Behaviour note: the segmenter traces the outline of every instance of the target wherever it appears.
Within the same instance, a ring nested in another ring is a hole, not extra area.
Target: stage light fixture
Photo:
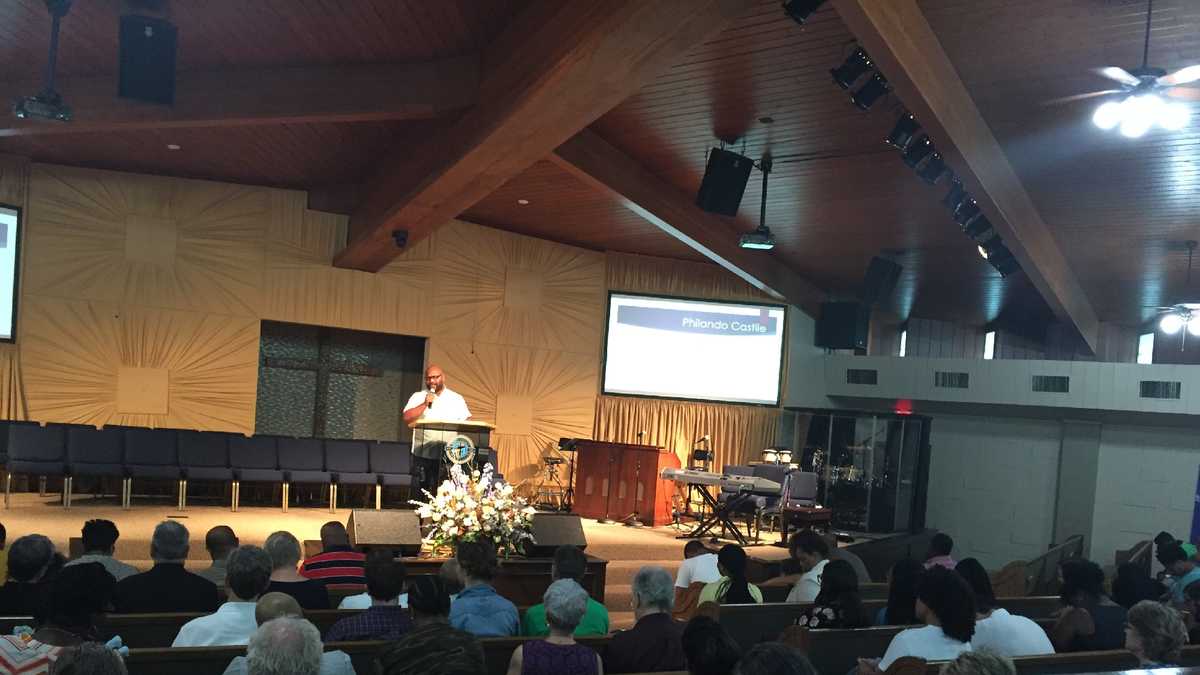
[[[902,156],[904,163],[909,167],[915,169],[920,162],[935,151],[933,144],[927,135],[923,135],[912,143]]]
[[[951,186],[945,197],[940,202],[952,212],[956,211],[962,203],[971,197],[962,183],[957,177],[952,180]]]
[[[994,255],[998,255],[1001,250],[1005,248],[1000,237],[994,234],[986,239],[975,239],[978,243],[977,249],[980,255],[985,259],[991,261]]]
[[[982,215],[977,203],[973,198],[967,197],[955,211],[953,215],[955,222],[964,228],[968,227],[978,218]]]
[[[917,172],[918,176],[925,182],[931,185],[935,185],[947,170],[944,160],[940,154],[935,151],[928,158]]]
[[[981,214],[967,225],[962,228],[964,233],[974,241],[979,242],[988,240],[997,235],[990,222],[986,217]]]
[[[877,100],[890,91],[890,86],[886,79],[876,71],[867,81],[864,85],[851,95],[850,99],[853,104],[860,109],[865,111],[869,109]]]
[[[1000,273],[1001,277],[1007,277],[1021,269],[1019,263],[1011,252],[997,237],[995,242],[987,252],[987,261]]]
[[[742,234],[739,240],[739,247],[747,249],[766,250],[774,249],[775,243],[775,239],[769,228],[764,225],[760,225],[754,231]]]
[[[874,63],[863,49],[859,47],[844,61],[842,65],[830,71],[836,84],[844,90],[848,90],[857,80],[874,67]]]
[[[789,0],[783,4],[784,12],[799,24],[804,25],[807,21],[810,15],[823,4],[825,0]]]
[[[886,140],[888,144],[898,149],[902,152],[905,151],[915,138],[917,133],[921,128],[911,113],[905,113],[898,120]]]

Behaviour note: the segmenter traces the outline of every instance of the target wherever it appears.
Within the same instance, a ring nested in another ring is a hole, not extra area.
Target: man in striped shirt
[[[302,576],[324,582],[327,589],[344,590],[363,590],[366,582],[364,571],[365,555],[352,550],[347,532],[342,522],[330,521],[322,526],[320,533],[323,552],[304,561],[299,572]]]

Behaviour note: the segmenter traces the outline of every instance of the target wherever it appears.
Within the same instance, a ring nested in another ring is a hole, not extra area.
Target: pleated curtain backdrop
[[[715,455],[712,469],[718,470],[727,464],[739,464],[758,459],[760,450],[775,444],[780,414],[779,408],[616,396],[599,396],[597,403],[594,439],[612,442],[638,443],[638,431],[646,431],[641,443],[662,446],[677,453],[684,467],[688,466],[688,456],[696,439],[709,434]]]

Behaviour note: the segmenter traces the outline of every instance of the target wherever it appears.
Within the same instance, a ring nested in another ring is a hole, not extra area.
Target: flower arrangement
[[[452,465],[448,479],[439,484],[436,495],[422,490],[428,501],[411,500],[420,517],[430,521],[430,528],[422,543],[434,549],[452,547],[463,541],[477,541],[489,539],[505,554],[513,553],[523,541],[532,540],[531,527],[534,510],[522,498],[515,496],[512,485],[495,482],[491,466],[486,466],[482,472],[475,470],[468,473],[459,465]]]

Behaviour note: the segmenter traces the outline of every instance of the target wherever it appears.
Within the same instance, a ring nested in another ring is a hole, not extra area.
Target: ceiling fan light
[[[1195,337],[1200,337],[1200,316],[1191,316],[1186,323],[1187,329],[1189,334]]]
[[[1184,325],[1184,319],[1178,314],[1173,312],[1163,316],[1160,320],[1159,327],[1164,334],[1171,335],[1178,333]]]
[[[1157,95],[1151,94],[1131,96],[1122,103],[1123,118],[1120,127],[1121,134],[1130,138],[1137,138],[1147,133],[1152,126],[1159,121],[1161,113],[1166,105]]]
[[[1120,125],[1120,133],[1127,138],[1138,138],[1146,134],[1153,124],[1153,120],[1145,118],[1140,115],[1128,115]]]
[[[1120,124],[1123,113],[1121,102],[1109,101],[1099,106],[1094,113],[1092,120],[1095,126],[1103,130],[1110,130]]]
[[[1177,131],[1182,129],[1187,126],[1190,120],[1191,110],[1186,104],[1180,103],[1165,103],[1159,113],[1158,124],[1165,129],[1172,131]]]

